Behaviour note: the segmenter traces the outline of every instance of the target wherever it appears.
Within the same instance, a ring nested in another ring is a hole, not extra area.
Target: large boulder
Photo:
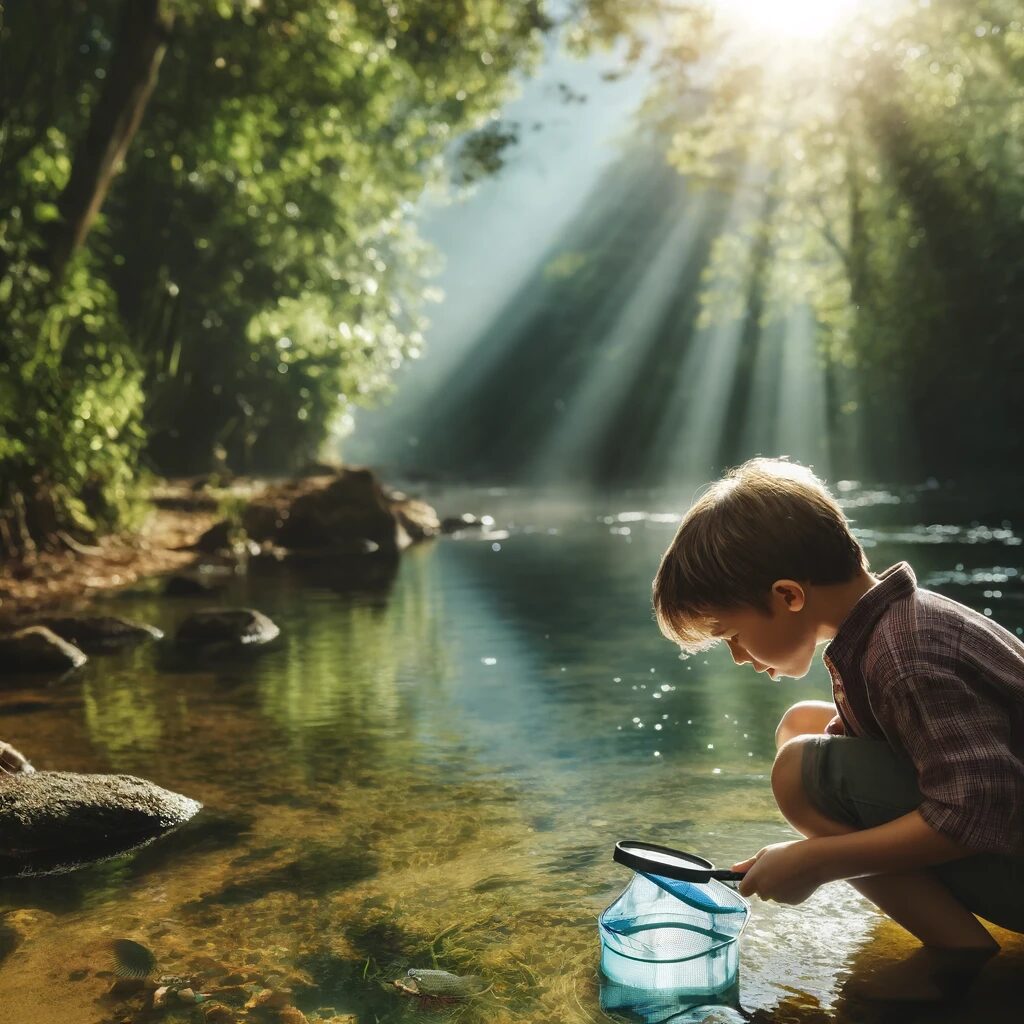
[[[8,636],[0,637],[0,675],[25,673],[34,674],[61,674],[79,667],[88,659],[83,651],[62,639],[48,628],[41,626],[31,626],[20,630]]]
[[[73,869],[83,864],[116,856],[145,844],[192,818],[201,808],[201,803],[138,778],[124,775],[85,775],[61,772],[38,772],[0,777],[0,877],[54,873]]]
[[[279,627],[268,617],[257,610],[240,608],[215,608],[200,610],[187,617],[180,625],[176,635],[176,642],[182,647],[205,648],[210,646],[247,647],[261,646],[275,639],[280,633]]]
[[[66,641],[89,653],[99,652],[164,637],[162,631],[149,625],[111,616],[81,616],[75,617],[47,618],[40,623]]]
[[[411,536],[392,511],[391,504],[372,472],[365,469],[345,469],[325,485],[305,491],[292,500],[275,539],[277,543],[287,548],[345,549],[362,541],[370,541],[383,551],[400,551],[411,543]]]
[[[309,552],[339,556],[359,556],[380,552],[387,554],[400,552],[411,543],[440,534],[441,524],[433,508],[428,504],[385,489],[368,468],[325,466],[319,468],[329,472],[287,481],[268,488],[245,507],[240,516],[239,524],[250,541],[269,550],[285,549],[298,554]],[[235,526],[226,519],[211,526],[195,545],[200,550],[220,552],[229,549]]]

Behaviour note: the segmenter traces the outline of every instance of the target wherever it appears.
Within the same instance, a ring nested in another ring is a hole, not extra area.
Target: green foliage
[[[53,218],[49,199],[70,170],[64,135],[51,127],[46,139],[20,162],[22,203],[11,208],[0,229],[0,299],[4,312],[0,364],[0,549],[24,550],[62,530],[85,535],[114,526],[130,512],[135,468],[142,441],[142,374],[117,315],[112,288],[96,274],[88,252],[81,253],[58,285],[37,259],[45,245],[44,228]]]
[[[157,464],[168,471],[204,468],[217,444],[237,469],[283,471],[313,454],[351,406],[369,403],[388,389],[392,371],[422,347],[423,308],[434,263],[408,219],[411,204],[428,185],[444,182],[443,152],[462,131],[482,130],[510,88],[510,73],[537,58],[537,5],[473,0],[370,5],[325,0],[269,1],[257,6],[194,13],[164,60],[160,84],[109,210],[112,222],[110,275],[121,298],[125,319],[146,363],[150,450]]]
[[[663,61],[658,92],[648,103],[648,118],[673,129],[670,158],[680,172],[733,195],[733,213],[706,275],[704,320],[741,315],[758,245],[769,246],[758,280],[764,321],[784,319],[799,307],[811,307],[817,320],[823,356],[859,389],[866,419],[887,423],[893,405],[909,410],[932,471],[976,468],[979,449],[1004,458],[1016,448],[1015,408],[1021,380],[1013,370],[1019,321],[1024,312],[1024,185],[1019,174],[1024,106],[1024,5],[1008,1],[982,4],[935,1],[858,10],[854,26],[809,44],[750,41],[743,47],[729,30],[706,20],[701,52],[710,60],[699,83],[687,58]],[[679,46],[693,47],[693,16],[677,22]],[[986,401],[987,416],[976,415],[978,400]]]
[[[4,13],[0,89],[0,295],[4,315],[0,377],[0,499],[7,550],[23,549],[63,528],[87,532],[111,526],[125,513],[144,442],[148,462],[160,471],[198,472],[225,455],[235,470],[286,470],[313,454],[353,405],[368,403],[387,390],[394,369],[419,353],[434,257],[418,238],[409,214],[423,189],[446,185],[445,153],[462,132],[477,133],[469,150],[476,173],[496,170],[504,143],[489,130],[495,110],[512,89],[512,74],[536,61],[546,20],[537,0],[403,0],[381,5],[342,0],[165,0],[161,11],[177,18],[155,91],[92,234],[57,281],[50,272],[61,190],[104,82],[123,1],[42,2]]]

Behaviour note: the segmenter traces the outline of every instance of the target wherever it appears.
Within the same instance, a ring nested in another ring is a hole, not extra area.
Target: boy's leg
[[[873,876],[850,880],[853,886],[887,914],[927,945],[945,948],[997,948],[995,941],[977,918],[958,901],[944,884],[929,872],[920,871],[889,875]],[[826,817],[815,807],[806,794],[803,779],[804,744],[799,739],[788,743],[779,752],[772,774],[772,786],[781,811],[796,830],[807,837],[845,834],[857,830],[852,826]]]
[[[911,1000],[936,1000],[963,990],[987,959],[1000,947],[980,922],[931,871],[920,871],[860,878],[849,881],[858,891],[924,943],[924,948],[905,961],[880,970],[868,980],[858,979],[859,994],[877,998]],[[806,836],[836,835],[856,831],[856,827],[824,815],[808,797],[804,772],[805,747],[819,741],[806,737],[783,744],[773,769],[772,784],[780,808],[793,827]],[[902,814],[916,806],[913,793],[906,793],[909,804]]]
[[[823,734],[828,723],[837,715],[837,708],[833,702],[808,700],[792,705],[783,716],[776,730],[776,749],[780,748],[791,739],[804,734]]]

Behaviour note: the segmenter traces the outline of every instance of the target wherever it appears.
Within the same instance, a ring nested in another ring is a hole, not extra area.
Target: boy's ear
[[[774,598],[781,601],[787,611],[796,612],[802,610],[806,602],[806,594],[801,584],[796,581],[788,579],[776,580],[772,587],[772,593]]]

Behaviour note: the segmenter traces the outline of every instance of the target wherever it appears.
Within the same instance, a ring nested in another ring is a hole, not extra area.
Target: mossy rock
[[[61,674],[80,667],[88,660],[85,653],[44,626],[30,626],[0,639],[0,675],[31,674]]]
[[[163,638],[163,631],[149,625],[111,616],[76,616],[44,619],[40,624],[51,630],[62,639],[88,653],[93,653]]]
[[[199,802],[136,777],[124,775],[90,775],[62,772],[37,772],[6,777],[0,782],[0,877],[55,873],[122,854],[149,842],[188,821],[202,808]]]

